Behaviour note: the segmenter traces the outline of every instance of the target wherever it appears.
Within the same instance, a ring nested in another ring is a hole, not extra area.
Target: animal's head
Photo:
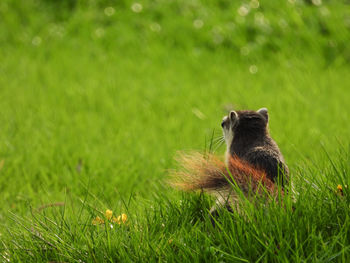
[[[266,108],[262,108],[257,111],[250,111],[246,110],[242,111],[230,111],[228,115],[223,118],[221,125],[223,130],[224,138],[226,142],[227,146],[230,146],[233,140],[235,134],[239,132],[241,133],[245,133],[246,135],[255,136],[265,135],[267,130],[268,120],[268,111]]]

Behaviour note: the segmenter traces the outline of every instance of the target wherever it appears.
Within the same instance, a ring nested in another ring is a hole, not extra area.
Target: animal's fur
[[[222,205],[231,210],[231,206],[237,203],[238,198],[237,191],[237,186],[245,196],[268,195],[271,197],[277,197],[280,192],[283,196],[283,187],[288,178],[288,168],[278,147],[274,140],[270,136],[268,130],[268,113],[266,107],[256,111],[231,111],[228,115],[224,117],[221,125],[223,129],[224,137],[227,147],[225,163],[213,155],[209,155],[205,156],[198,153],[186,154],[180,154],[177,159],[183,168],[173,174],[175,179],[173,185],[184,190],[203,190],[217,196],[217,204]],[[216,213],[215,206],[212,210],[212,214]],[[278,184],[282,187],[281,191],[278,190]],[[280,181],[276,180],[281,177]]]
[[[182,167],[180,170],[173,173],[172,181],[172,185],[183,190],[203,190],[215,194],[219,194],[223,192],[230,192],[232,188],[239,187],[243,194],[255,193],[260,195],[268,193],[273,196],[277,194],[278,190],[276,186],[266,175],[264,171],[254,168],[245,161],[242,160],[237,157],[230,157],[228,166],[222,161],[212,154],[206,156],[196,152],[197,153],[185,154],[183,153],[178,155],[177,160]]]

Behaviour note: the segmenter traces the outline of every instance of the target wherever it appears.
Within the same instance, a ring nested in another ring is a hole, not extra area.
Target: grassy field
[[[350,256],[350,190],[345,186],[350,185],[350,118],[350,5],[345,1],[284,1],[279,4],[254,1],[139,1],[17,1],[3,0],[0,4],[0,187],[0,262],[284,262],[347,262]],[[180,150],[210,150],[222,156],[226,147],[211,144],[213,136],[221,136],[220,119],[231,109],[258,109],[262,107],[269,108],[271,135],[278,143],[290,168],[298,195],[293,205],[290,196],[285,197],[283,208],[277,204],[254,207],[248,202],[241,203],[247,217],[223,211],[216,228],[212,226],[208,213],[214,199],[199,193],[182,193],[170,188],[166,183],[169,169],[177,169],[173,157]],[[108,220],[107,208],[113,211],[116,220]],[[116,219],[121,214],[128,215],[125,222]]]

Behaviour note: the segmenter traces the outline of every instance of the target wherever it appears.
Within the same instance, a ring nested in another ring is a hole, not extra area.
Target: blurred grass
[[[28,45],[32,43],[46,45],[62,45],[69,39],[78,38],[75,44],[79,45],[82,37],[90,42],[90,49],[96,44],[101,48],[109,50],[119,48],[134,53],[147,50],[153,52],[158,48],[186,50],[192,52],[226,50],[243,60],[251,62],[282,55],[287,57],[290,52],[299,57],[307,52],[316,55],[326,65],[342,63],[349,63],[350,55],[349,47],[350,13],[347,1],[302,1],[298,0],[280,1],[278,5],[271,2],[221,0],[217,2],[207,1],[170,1],[166,0],[150,1],[77,1],[72,0],[56,1],[49,0],[45,1],[32,0],[24,1],[3,0],[0,7],[2,36],[0,42],[4,44]]]
[[[174,168],[173,157],[177,150],[204,149],[209,143],[213,132],[220,134],[220,119],[230,109],[257,109],[265,106],[269,109],[271,134],[279,144],[303,194],[297,206],[304,213],[291,215],[273,206],[270,221],[276,223],[276,231],[287,231],[288,240],[282,234],[277,238],[286,244],[295,241],[278,259],[312,260],[306,254],[318,256],[339,252],[346,259],[349,243],[348,232],[349,226],[348,199],[338,200],[331,194],[338,184],[348,184],[349,113],[350,9],[347,1],[280,1],[278,5],[272,2],[242,1],[71,1],[17,1],[3,0],[0,4],[0,159],[0,186],[2,198],[0,202],[0,231],[3,248],[24,248],[12,254],[14,259],[26,261],[83,258],[141,260],[146,258],[176,260],[176,255],[194,260],[220,260],[218,250],[226,260],[235,261],[235,255],[255,262],[261,255],[263,260],[273,259],[274,251],[264,245],[263,239],[274,248],[274,233],[264,220],[248,226],[242,217],[235,228],[227,215],[223,223],[225,231],[232,231],[229,240],[214,229],[208,230],[209,224],[207,213],[209,199],[196,196],[179,196],[164,185],[168,169]],[[64,208],[49,208],[49,219],[61,226],[54,229],[38,226],[39,233],[50,240],[56,235],[64,240],[63,244],[72,243],[79,250],[76,254],[64,246],[58,251],[38,252],[32,257],[23,253],[25,247],[36,251],[42,245],[21,227],[9,228],[15,221],[25,218],[24,223],[33,226],[31,211],[45,203],[67,202]],[[107,208],[128,213],[133,220],[138,219],[137,227],[123,236],[105,239],[108,232],[98,234],[102,243],[96,243],[97,252],[89,248],[95,229],[88,225],[97,210],[102,211]],[[158,240],[162,240],[163,236],[173,234],[178,243],[172,250],[163,242],[156,254],[152,254]],[[125,245],[125,252],[104,250],[105,241]],[[333,214],[326,216],[326,211],[317,208],[325,205],[323,195],[329,196],[328,207]],[[298,177],[320,186],[322,191],[315,194],[310,186]],[[190,257],[191,250],[200,251],[209,248],[203,255]],[[193,226],[198,214],[202,213],[204,223]],[[261,220],[261,210],[247,210]],[[327,154],[334,160],[338,172],[334,171]],[[339,235],[332,247],[326,242]],[[203,236],[202,231],[211,233],[213,240]],[[128,251],[134,251],[135,257],[127,258]],[[161,231],[164,216],[167,230]],[[336,229],[334,234],[327,230],[330,225]],[[240,247],[244,240],[252,245]],[[130,232],[135,239],[127,239]],[[304,251],[302,241],[308,244]],[[223,147],[216,151],[223,154]],[[78,240],[74,239],[73,228]],[[180,201],[188,205],[182,207]]]

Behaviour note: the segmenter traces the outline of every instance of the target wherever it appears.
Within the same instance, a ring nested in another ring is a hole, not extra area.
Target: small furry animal
[[[273,196],[277,196],[278,192],[278,184],[283,188],[288,181],[289,173],[288,168],[280,151],[276,143],[270,136],[268,130],[268,111],[265,107],[256,111],[247,110],[237,111],[231,111],[228,115],[224,117],[221,124],[225,141],[227,146],[225,163],[221,161],[213,155],[204,156],[200,153],[184,154],[179,155],[178,160],[183,169],[175,173],[176,182],[172,184],[185,190],[195,190],[199,189],[214,194],[217,198],[216,207],[212,208],[211,213],[215,215],[217,205],[223,206],[232,211],[232,206],[237,203],[239,199],[232,186],[234,185],[238,186],[244,194],[253,193],[261,195],[268,193]]]
[[[226,162],[231,157],[237,157],[245,161],[257,169],[264,171],[269,179],[276,183],[279,178],[283,187],[289,174],[289,171],[281,152],[276,143],[270,136],[268,130],[268,111],[266,108],[262,108],[257,111],[231,111],[228,116],[225,116],[221,124],[223,131],[227,147],[226,156]]]

